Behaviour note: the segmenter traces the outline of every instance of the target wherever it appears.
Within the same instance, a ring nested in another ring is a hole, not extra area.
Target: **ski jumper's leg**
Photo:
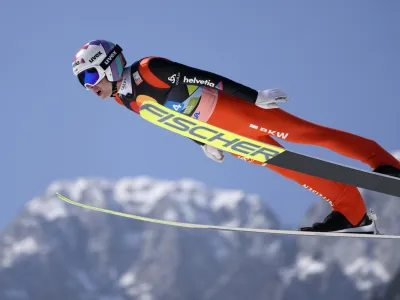
[[[356,187],[316,177],[301,173],[275,166],[266,164],[265,166],[287,178],[295,181],[310,191],[318,195],[331,204],[333,210],[338,211],[344,215],[353,225],[357,225],[363,217],[367,211],[364,201],[359,191]],[[277,146],[282,147],[279,143],[269,136],[258,136],[256,139],[263,142]],[[263,164],[258,162],[253,162],[256,164]]]
[[[241,135],[274,145],[282,147],[278,142],[272,139],[270,135],[279,137],[288,141],[322,146],[359,160],[370,163],[372,168],[381,164],[397,164],[399,162],[374,142],[363,138],[340,131],[319,126],[300,119],[286,113],[280,109],[273,109],[267,110],[259,108],[255,105],[225,94],[221,94],[213,112],[207,123],[226,129]],[[332,209],[341,212],[354,226],[360,221],[367,210],[359,190],[355,187],[274,166],[266,164],[266,167],[289,179],[293,180],[314,193],[318,194],[332,205]],[[350,147],[354,141],[358,144],[358,147]],[[246,160],[252,163],[262,165],[262,163]],[[333,139],[328,135],[334,133]],[[360,147],[360,143],[366,146]]]
[[[263,109],[237,98],[221,93],[214,111],[210,119],[214,125],[222,127],[227,126],[240,130],[247,128],[249,132],[256,131],[260,134],[275,136],[283,140],[296,143],[314,145],[329,149],[337,153],[353,159],[358,160],[368,165],[373,169],[381,165],[390,165],[400,168],[400,162],[378,144],[374,141],[360,136],[343,131],[326,127],[304,120],[289,113],[279,108],[271,109]]]

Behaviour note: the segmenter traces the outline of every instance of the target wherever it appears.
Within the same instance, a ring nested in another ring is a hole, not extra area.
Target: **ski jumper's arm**
[[[186,85],[188,84],[200,86],[204,86],[216,89],[221,89],[217,87],[220,83],[223,87],[223,92],[227,93],[251,103],[255,103],[258,93],[256,90],[236,82],[230,79],[217,74],[192,67],[160,57],[153,57],[148,62],[148,66],[152,73],[165,83],[172,87],[175,85]]]
[[[236,82],[230,79],[217,74],[192,67],[160,57],[149,57],[141,61],[141,63],[145,63],[147,70],[154,76],[152,82],[163,81],[157,84],[163,88],[168,87],[172,88],[178,85],[192,85],[208,87],[218,90],[222,90],[226,93],[254,104],[256,101],[258,95],[258,91]],[[203,146],[204,143],[191,139],[196,143]],[[162,83],[166,85],[165,87]]]

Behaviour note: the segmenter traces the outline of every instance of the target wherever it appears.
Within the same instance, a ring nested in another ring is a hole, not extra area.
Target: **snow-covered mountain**
[[[71,181],[57,181],[51,184],[44,193],[28,203],[22,213],[0,235],[0,299],[31,300],[41,299],[112,300],[139,299],[143,300],[250,299],[288,300],[297,299],[369,299],[375,292],[382,293],[394,275],[400,264],[399,242],[355,239],[294,237],[180,228],[132,220],[88,210],[65,203],[56,197],[56,191],[82,203],[129,213],[161,219],[195,223],[260,228],[280,228],[280,224],[267,204],[267,200],[238,190],[224,190],[214,189],[192,180],[168,181],[144,177],[115,180],[84,178]],[[385,233],[400,234],[397,221],[400,213],[400,199],[363,190],[368,205],[377,212],[379,229]],[[306,223],[322,220],[329,211],[329,205],[322,200],[311,207],[305,218]]]

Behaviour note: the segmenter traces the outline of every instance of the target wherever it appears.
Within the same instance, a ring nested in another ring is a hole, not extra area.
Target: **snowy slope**
[[[59,192],[79,201],[93,205],[152,217],[190,222],[235,226],[279,228],[279,222],[256,195],[246,195],[242,191],[210,189],[200,183],[188,179],[175,182],[139,177],[122,179],[114,182],[106,180],[81,178],[75,181],[56,181],[40,196],[29,202],[22,213],[2,234],[0,242],[0,299],[48,299],[55,297],[62,300],[65,294],[76,299],[103,299],[100,297],[114,297],[118,299],[127,299],[132,296],[147,299],[156,299],[190,276],[193,281],[193,290],[216,281],[234,257],[266,255],[264,264],[276,266],[276,254],[282,247],[275,237],[243,235],[227,232],[192,232],[188,230],[129,220],[90,211],[64,203],[55,196],[55,192]],[[203,283],[198,283],[196,278],[199,273],[204,273]],[[197,274],[191,274],[195,269]]]
[[[381,293],[393,277],[400,266],[400,242],[387,240],[377,241],[364,241],[356,239],[307,239],[301,238],[297,240],[299,252],[297,254],[297,262],[313,256],[316,260],[325,264],[329,264],[333,263],[337,264],[345,276],[353,282],[357,290],[363,291],[366,298],[371,297],[373,293],[377,292]],[[399,219],[400,221],[400,198],[366,190],[360,189],[368,209],[373,209],[376,213],[378,217],[377,224],[381,233],[396,234],[400,234]],[[310,208],[304,219],[303,224],[309,224],[316,221],[322,220],[329,212],[330,208],[325,201],[320,201]],[[392,153],[396,158],[400,159],[400,151]],[[300,273],[296,273],[296,278],[301,278]]]
[[[280,228],[279,222],[266,204],[268,200],[237,190],[225,190],[213,189],[193,180],[168,181],[145,177],[136,177],[117,180],[82,178],[70,181],[56,181],[41,195],[29,202],[20,216],[3,231],[0,237],[0,299],[41,299],[114,300],[137,299],[149,300],[190,299],[269,299],[273,300],[310,299],[368,299],[372,292],[382,291],[394,275],[400,265],[399,242],[319,238],[297,238],[245,233],[192,230],[141,222],[90,211],[64,203],[54,195],[58,192],[83,203],[125,212],[169,220],[207,224],[261,228]],[[400,234],[397,226],[400,209],[400,199],[363,190],[368,205],[378,213],[378,224],[382,232]],[[321,200],[310,209],[304,220],[307,224],[322,219],[330,211],[327,203]]]

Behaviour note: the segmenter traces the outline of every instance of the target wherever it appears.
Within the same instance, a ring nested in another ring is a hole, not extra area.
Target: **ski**
[[[140,114],[142,118],[158,126],[194,140],[211,145],[224,151],[236,154],[245,158],[295,171],[313,176],[322,178],[386,194],[400,197],[400,178],[372,172],[305,155],[254,140],[211,125],[165,107],[154,101],[145,101],[140,108]]]
[[[170,226],[194,229],[200,229],[224,231],[246,232],[251,233],[273,234],[284,235],[307,236],[337,237],[354,238],[363,238],[386,239],[400,239],[400,236],[396,235],[373,234],[359,233],[324,232],[314,232],[290,230],[268,229],[262,229],[239,227],[218,226],[201,224],[170,221],[140,216],[116,211],[89,205],[72,200],[56,192],[57,197],[66,202],[73,205],[87,209],[121,217],[147,222]]]

